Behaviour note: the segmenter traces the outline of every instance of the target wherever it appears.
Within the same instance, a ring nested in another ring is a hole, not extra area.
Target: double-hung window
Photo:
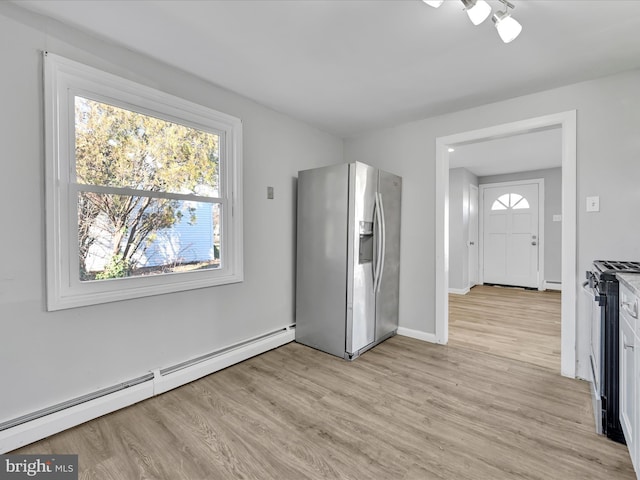
[[[54,310],[242,281],[242,205],[241,201],[242,127],[239,119],[125,79],[49,53],[45,53],[46,232],[47,266],[47,304],[49,310]]]

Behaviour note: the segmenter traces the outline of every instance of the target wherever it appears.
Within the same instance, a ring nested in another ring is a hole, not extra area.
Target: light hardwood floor
[[[560,372],[560,355],[561,301],[560,291],[538,291],[477,285],[466,295],[449,294],[449,345],[490,353],[512,359],[527,362]]]
[[[439,346],[397,335],[350,363],[293,342],[150,400],[92,421],[20,450],[19,453],[79,453],[81,479],[190,479],[417,479],[493,480],[498,479],[635,479],[626,447],[594,434],[587,383],[562,377],[546,368],[459,346]]]

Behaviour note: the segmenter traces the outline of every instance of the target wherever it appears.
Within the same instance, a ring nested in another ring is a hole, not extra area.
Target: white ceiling
[[[558,128],[546,130],[468,144],[456,146],[453,152],[449,154],[449,168],[465,167],[477,176],[485,176],[559,167],[562,165],[562,130]]]
[[[307,0],[201,1],[129,0],[121,1],[19,0],[14,4],[33,10],[175,66],[326,131],[345,137],[373,129],[483,104],[640,67],[640,0],[511,0],[516,6],[513,16],[523,24],[523,34],[508,46],[501,42],[490,20],[476,28],[470,23],[459,0],[447,0],[437,11],[418,0]],[[488,0],[495,12],[501,8],[498,0]]]

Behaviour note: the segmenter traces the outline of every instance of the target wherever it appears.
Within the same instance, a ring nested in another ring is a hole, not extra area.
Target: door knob
[[[473,246],[474,244],[475,246],[475,242],[471,241],[470,240],[469,245]]]
[[[537,242],[533,241],[532,240],[531,245],[536,246],[537,244]]]

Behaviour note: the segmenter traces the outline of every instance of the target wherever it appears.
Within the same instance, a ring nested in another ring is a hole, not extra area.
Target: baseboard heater
[[[153,372],[149,374],[123,382],[119,384],[109,387],[57,404],[2,423],[0,425],[0,432],[54,413],[62,411],[67,409],[125,389],[154,379]]]
[[[247,359],[295,340],[295,324],[261,335],[257,336],[177,364],[157,370],[103,389],[0,423],[0,455],[103,415],[173,389]]]

